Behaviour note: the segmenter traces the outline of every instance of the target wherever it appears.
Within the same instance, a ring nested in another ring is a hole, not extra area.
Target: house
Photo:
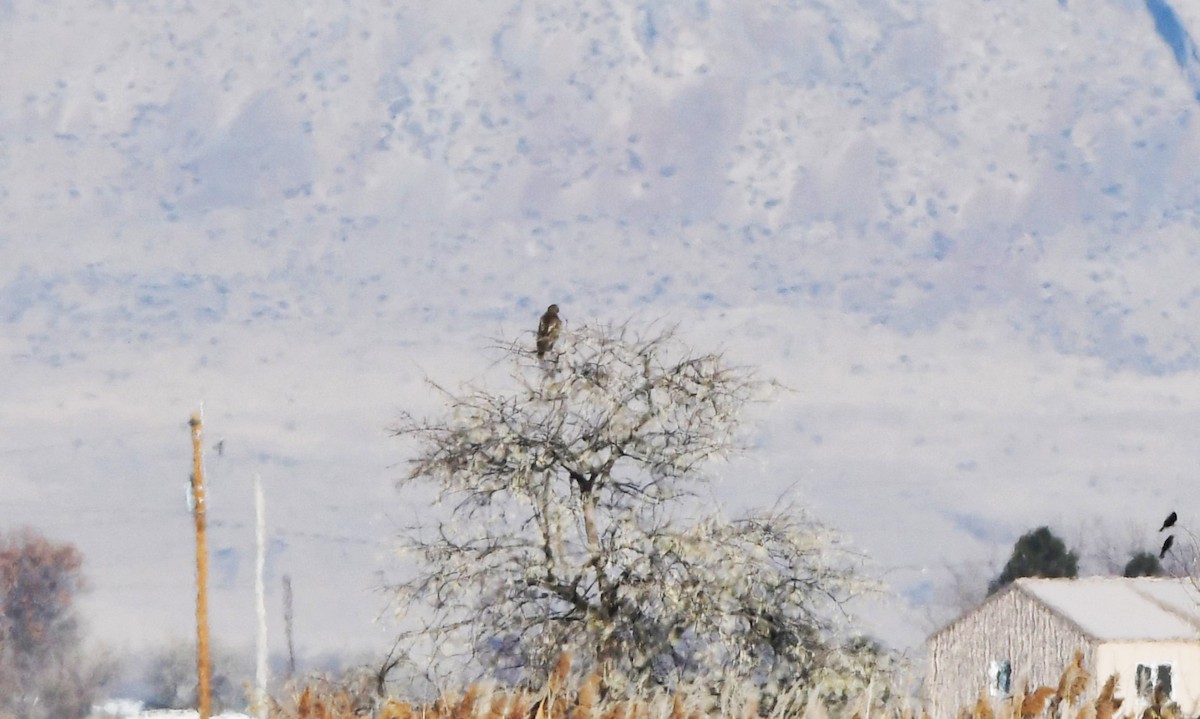
[[[927,641],[928,665],[924,689],[925,706],[933,719],[949,719],[984,695],[999,701],[1024,687],[1055,686],[1077,650],[1083,651],[1085,668],[1092,674],[1090,694],[1113,673],[1118,676],[1117,695],[1125,698],[1125,709],[1144,707],[1158,684],[1188,717],[1200,714],[1200,583],[1190,578],[1135,578],[1095,577],[1079,579],[1021,578],[933,634]]]

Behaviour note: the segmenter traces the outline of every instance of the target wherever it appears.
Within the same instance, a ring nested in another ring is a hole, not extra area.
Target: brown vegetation
[[[312,682],[297,690],[291,699],[273,706],[272,719],[345,719],[368,716],[378,719],[756,719],[761,716],[757,696],[752,691],[741,697],[719,696],[699,686],[684,687],[672,692],[661,690],[628,695],[609,686],[599,674],[593,673],[572,683],[570,656],[563,653],[544,686],[534,689],[475,684],[460,693],[448,692],[432,702],[420,703],[391,698],[367,698],[347,684]],[[908,710],[887,711],[878,704],[869,713],[863,701],[848,707],[847,718],[853,709],[858,719],[873,717],[900,719],[916,719],[917,714]],[[803,714],[811,719],[828,716],[824,708],[812,702],[798,702]],[[780,710],[773,715],[783,717],[791,713]]]
[[[763,714],[751,693],[732,702],[697,686],[673,692],[660,691],[628,696],[610,690],[599,675],[593,674],[571,684],[569,656],[563,654],[545,686],[535,690],[474,684],[461,693],[447,693],[431,703],[411,702],[394,698],[367,700],[344,685],[311,683],[296,692],[290,701],[274,706],[271,719],[348,719],[366,716],[376,719],[761,719],[825,719],[842,716],[852,719],[930,719],[915,701],[892,698],[887,704],[852,702],[836,713],[812,700],[788,703],[789,709]],[[1077,653],[1073,662],[1064,671],[1056,687],[1027,687],[1003,700],[991,700],[985,695],[959,713],[957,719],[1140,719],[1184,719],[1178,707],[1157,692],[1148,707],[1137,713],[1120,711],[1124,701],[1118,694],[1117,677],[1112,675],[1098,689],[1094,697],[1088,696],[1091,675],[1083,665],[1083,653]]]
[[[30,529],[0,535],[0,717],[12,716],[16,719],[55,719],[86,714],[96,692],[111,676],[113,667],[105,660],[84,658],[74,606],[75,600],[84,585],[81,569],[83,557],[73,545],[55,542]]]
[[[1091,675],[1083,665],[1083,653],[1077,651],[1073,662],[1064,671],[1056,688],[1045,686],[1025,689],[1002,701],[993,702],[983,695],[973,707],[960,712],[958,719],[1113,719],[1118,716],[1133,719],[1183,719],[1179,707],[1157,691],[1147,707],[1139,713],[1130,712],[1118,713],[1125,700],[1117,695],[1118,683],[1116,675],[1108,677],[1093,699],[1085,694],[1090,684]]]

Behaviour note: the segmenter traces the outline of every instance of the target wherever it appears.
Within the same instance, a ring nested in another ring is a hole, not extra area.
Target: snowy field
[[[110,700],[94,707],[92,719],[198,719],[198,712],[194,710],[142,710],[142,702],[127,700]],[[231,712],[213,715],[213,719],[253,719],[249,715]]]

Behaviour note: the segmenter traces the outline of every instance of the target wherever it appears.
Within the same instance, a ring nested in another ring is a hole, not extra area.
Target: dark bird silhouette
[[[542,359],[553,346],[561,331],[561,321],[558,314],[559,310],[557,304],[551,304],[540,318],[537,334],[536,347],[537,358]]]
[[[1172,546],[1174,541],[1174,535],[1169,535],[1164,542],[1160,551],[1159,558],[1160,560],[1163,559]]]
[[[1177,513],[1173,510],[1166,518],[1158,531],[1162,531],[1170,527],[1174,526],[1177,520]]]

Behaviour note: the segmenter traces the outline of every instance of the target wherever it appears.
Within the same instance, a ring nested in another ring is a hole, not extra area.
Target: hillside
[[[1043,521],[1121,545],[1175,506],[1186,517],[1198,394],[1195,211],[1200,201],[1197,54],[1200,9],[1162,0],[986,3],[899,0],[752,2],[571,1],[417,4],[387,0],[192,4],[183,0],[0,2],[0,358],[1,503],[13,518],[80,545],[87,557],[93,630],[108,641],[143,643],[190,632],[191,543],[184,497],[190,458],[185,422],[200,400],[221,455],[211,452],[217,632],[250,638],[250,477],[261,472],[271,493],[273,602],[285,572],[296,582],[298,637],[312,649],[386,645],[380,584],[404,566],[391,556],[390,536],[425,508],[393,492],[407,456],[385,433],[399,409],[434,410],[425,376],[450,384],[488,372],[488,338],[529,332],[547,303],[558,301],[569,324],[636,317],[674,323],[698,346],[718,346],[795,390],[752,419],[761,428],[753,456],[722,470],[715,501],[769,503],[790,490],[872,556],[903,598],[876,623],[899,646],[919,643],[954,565],[992,572],[1015,536]]]

